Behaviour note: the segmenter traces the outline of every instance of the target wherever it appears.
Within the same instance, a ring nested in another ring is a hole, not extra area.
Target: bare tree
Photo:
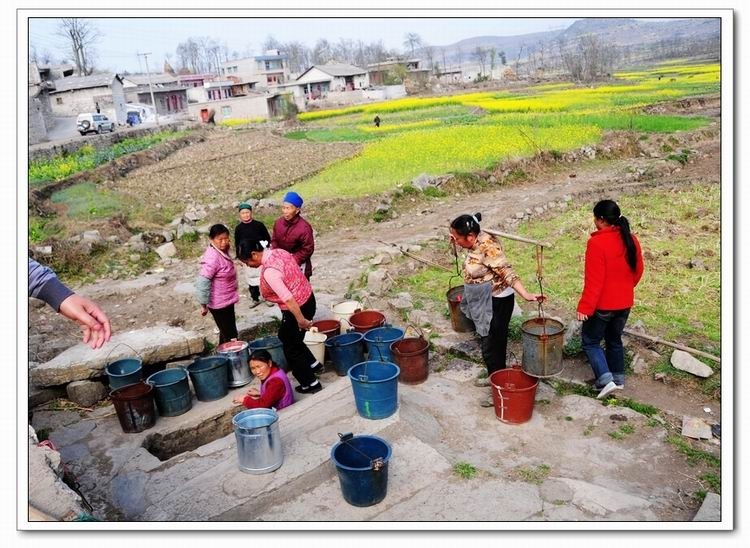
[[[261,43],[261,47],[263,52],[274,49],[282,49],[282,43],[277,40],[274,36],[268,35],[265,40]]]
[[[521,57],[524,47],[526,47],[524,43],[522,42],[519,48],[516,59],[515,64],[515,71],[516,77],[520,77],[519,69],[519,65]],[[528,49],[527,47],[527,51],[528,53]]]
[[[37,63],[37,65],[47,65],[51,64],[55,62],[55,58],[50,51],[46,48],[40,51],[36,46],[37,45],[32,44],[31,46],[29,60],[33,62]]]
[[[313,49],[313,64],[324,64],[333,59],[333,50],[329,42],[325,39],[318,39]]]
[[[422,40],[419,34],[410,32],[405,35],[405,38],[403,43],[404,47],[409,48],[411,52],[411,56],[414,57],[415,53],[415,48],[422,46]]]
[[[95,56],[94,45],[101,36],[98,30],[94,27],[92,23],[83,19],[73,18],[62,18],[57,28],[56,34],[66,40],[66,46],[70,49],[78,76],[90,75],[94,69],[93,63]]]
[[[474,58],[479,62],[480,66],[480,75],[485,75],[485,58],[487,54],[487,50],[486,50],[480,46],[477,46],[473,53]]]
[[[424,57],[425,57],[427,61],[427,65],[432,71],[435,66],[434,56],[435,58],[435,51],[433,47],[426,44],[423,48]]]

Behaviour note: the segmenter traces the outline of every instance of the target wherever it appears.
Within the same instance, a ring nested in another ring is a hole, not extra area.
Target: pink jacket
[[[222,253],[212,246],[210,244],[201,260],[201,269],[199,275],[212,281],[209,301],[207,306],[212,309],[220,309],[238,302],[239,298],[237,276],[234,263],[230,258]]]

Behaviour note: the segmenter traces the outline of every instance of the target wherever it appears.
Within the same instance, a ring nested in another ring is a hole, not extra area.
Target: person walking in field
[[[628,219],[622,215],[619,207],[613,200],[602,200],[593,207],[594,223],[597,230],[591,234],[587,244],[585,258],[584,288],[577,307],[577,319],[583,322],[581,332],[582,346],[595,375],[595,387],[600,390],[597,398],[602,399],[614,390],[624,389],[625,377],[624,351],[622,336],[634,299],[634,289],[642,277],[644,268],[640,244],[635,234],[631,233]],[[605,350],[600,346],[603,339],[605,344]]]

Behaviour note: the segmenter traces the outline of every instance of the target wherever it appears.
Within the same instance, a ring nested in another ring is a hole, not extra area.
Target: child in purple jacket
[[[209,237],[210,243],[201,260],[201,269],[196,281],[196,295],[201,308],[201,315],[205,316],[209,311],[213,317],[220,332],[219,344],[232,340],[236,340],[238,336],[235,317],[234,305],[239,299],[237,276],[233,260],[228,255],[230,248],[230,237],[228,228],[222,224],[214,224],[209,231]]]

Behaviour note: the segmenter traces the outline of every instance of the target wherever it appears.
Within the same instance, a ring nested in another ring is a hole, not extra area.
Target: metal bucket
[[[177,367],[157,372],[148,377],[146,382],[154,387],[154,397],[160,416],[178,416],[190,410],[192,406],[192,397],[189,386],[187,371],[181,367]]]
[[[198,400],[204,402],[212,401],[223,398],[228,392],[228,374],[227,372],[229,360],[223,356],[199,357],[192,363],[187,368]]]
[[[250,409],[238,413],[232,420],[237,444],[239,467],[241,471],[252,474],[262,474],[272,472],[280,467],[283,462],[283,456],[278,421],[278,414],[272,409]]]
[[[286,372],[290,371],[283,349],[283,345],[277,336],[268,336],[270,337],[260,338],[250,342],[249,345],[249,350],[251,354],[255,350],[263,349],[268,351],[271,355],[273,362]]]
[[[218,355],[227,358],[229,362],[228,372],[229,376],[229,387],[239,387],[248,384],[252,379],[252,375],[249,368],[249,358],[248,343],[244,341],[229,341],[217,347],[216,351]]]
[[[452,327],[455,332],[471,332],[475,331],[475,327],[474,322],[464,315],[460,308],[460,304],[463,298],[464,286],[462,285],[451,288],[447,291],[446,295],[448,302]]]
[[[564,326],[561,322],[548,318],[534,318],[526,321],[521,325],[523,344],[522,367],[526,373],[535,377],[547,377],[557,375],[562,371],[563,367]]]
[[[399,381],[406,384],[418,384],[425,381],[428,376],[428,365],[429,343],[421,336],[417,338],[404,338],[392,343],[390,348],[393,356],[394,362],[399,366],[400,370]]]
[[[360,311],[362,306],[360,302],[356,301],[345,301],[331,306],[331,310],[335,316],[340,322],[343,330],[348,330],[352,328],[351,324],[348,321],[349,317],[356,312]]]
[[[124,386],[111,392],[110,396],[123,432],[128,433],[137,433],[152,427],[155,422],[153,386],[144,382]]]

